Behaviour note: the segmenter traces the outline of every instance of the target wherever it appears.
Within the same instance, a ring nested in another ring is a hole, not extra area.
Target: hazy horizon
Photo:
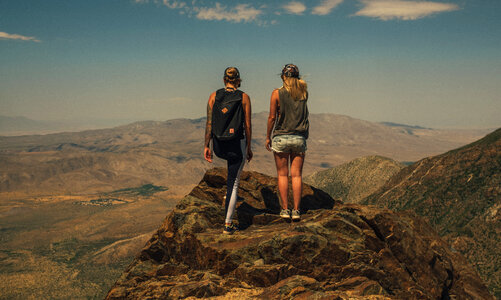
[[[11,118],[24,118],[30,121],[33,121],[64,126],[64,125],[73,126],[69,131],[74,131],[112,128],[114,127],[126,125],[138,122],[146,122],[150,121],[157,122],[165,122],[177,119],[186,119],[193,120],[202,119],[206,117],[205,115],[191,118],[182,116],[166,119],[98,119],[52,119],[54,120],[47,119],[45,120],[28,118],[24,116],[8,116],[0,114],[0,122],[2,117]],[[330,114],[344,116],[365,121],[377,123],[381,123],[388,126],[403,126],[416,127],[425,129],[464,130],[494,130],[501,127],[500,126],[488,127],[456,127],[452,126],[446,127],[428,127],[421,124],[412,124],[395,122],[391,120],[373,121],[357,118],[343,114],[332,113],[311,113],[314,114]],[[53,130],[40,130],[40,132],[46,132],[53,133],[64,132],[64,128]],[[253,115],[256,114],[269,113],[266,111],[255,112],[254,110]],[[2,135],[2,129],[2,123],[0,123],[0,135]],[[4,130],[7,132],[13,132],[17,130]],[[28,131],[36,133],[38,130],[30,130]]]
[[[208,94],[222,86],[222,73],[226,66],[234,65],[240,69],[243,80],[241,89],[250,95],[254,112],[267,111],[271,91],[282,84],[278,74],[284,64],[292,62],[298,65],[309,86],[309,108],[311,113],[334,113],[374,122],[390,122],[434,128],[496,128],[501,126],[501,50],[501,1],[488,1],[480,4],[476,1],[466,0],[459,4],[451,1],[365,0],[274,1],[172,1],[168,0],[52,1],[19,0],[1,2],[0,14],[0,115],[22,116],[35,120],[90,122],[98,120],[120,120],[133,121],[204,117]]]

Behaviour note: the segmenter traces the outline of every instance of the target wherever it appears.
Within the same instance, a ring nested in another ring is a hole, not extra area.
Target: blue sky
[[[310,95],[309,106],[312,113],[326,112],[342,114],[371,121],[388,121],[433,127],[490,128],[501,126],[501,0],[429,1],[379,0],[257,1],[222,0],[218,1],[52,0],[0,0],[0,115],[28,117],[41,120],[163,120],[181,117],[196,118],[204,115],[206,102],[210,92],[222,86],[222,73],[227,66],[238,66],[243,78],[242,89],[250,95],[255,112],[268,110],[270,92],[281,85],[278,74],[285,63],[296,63],[309,85]]]

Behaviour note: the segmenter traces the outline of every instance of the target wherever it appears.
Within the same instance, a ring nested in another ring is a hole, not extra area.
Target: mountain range
[[[96,129],[130,123],[133,121],[127,120],[99,119],[84,121],[71,120],[59,121],[36,120],[22,116],[4,116],[0,115],[0,135],[9,136],[44,134],[73,131],[79,131],[91,129]]]
[[[205,123],[203,119],[179,119],[162,122],[147,121],[106,129],[59,133],[55,134],[0,137],[0,198],[7,194],[9,198],[45,194],[70,194],[103,192],[151,183],[169,187],[170,194],[183,197],[195,184],[198,177],[211,167],[201,156]],[[308,142],[309,150],[304,169],[305,174],[341,164],[362,156],[371,155],[381,155],[399,161],[415,161],[424,157],[441,153],[480,138],[486,132],[479,130],[441,130],[390,126],[351,118],[346,116],[330,114],[310,114],[311,132]],[[253,114],[253,140],[254,158],[247,168],[269,174],[275,173],[272,155],[264,149],[267,113]],[[216,166],[223,166],[222,162],[217,160]]]

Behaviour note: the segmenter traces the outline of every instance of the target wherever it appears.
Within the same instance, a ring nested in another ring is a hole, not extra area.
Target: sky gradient
[[[296,63],[309,86],[309,108],[312,113],[337,113],[371,121],[387,121],[430,127],[493,128],[501,125],[501,0],[428,1],[376,0],[272,1],[233,1],[75,0],[0,0],[0,115],[23,116],[39,120],[163,120],[182,117],[193,118],[204,116],[207,99],[211,92],[222,86],[222,73],[227,66],[238,66],[243,80],[241,89],[250,95],[254,112],[267,111],[272,90],[282,85],[278,74],[285,63]]]

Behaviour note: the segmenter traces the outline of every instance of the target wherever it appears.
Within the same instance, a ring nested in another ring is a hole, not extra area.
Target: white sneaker
[[[288,209],[282,209],[280,213],[280,217],[286,219],[292,218],[291,217],[291,211]]]

